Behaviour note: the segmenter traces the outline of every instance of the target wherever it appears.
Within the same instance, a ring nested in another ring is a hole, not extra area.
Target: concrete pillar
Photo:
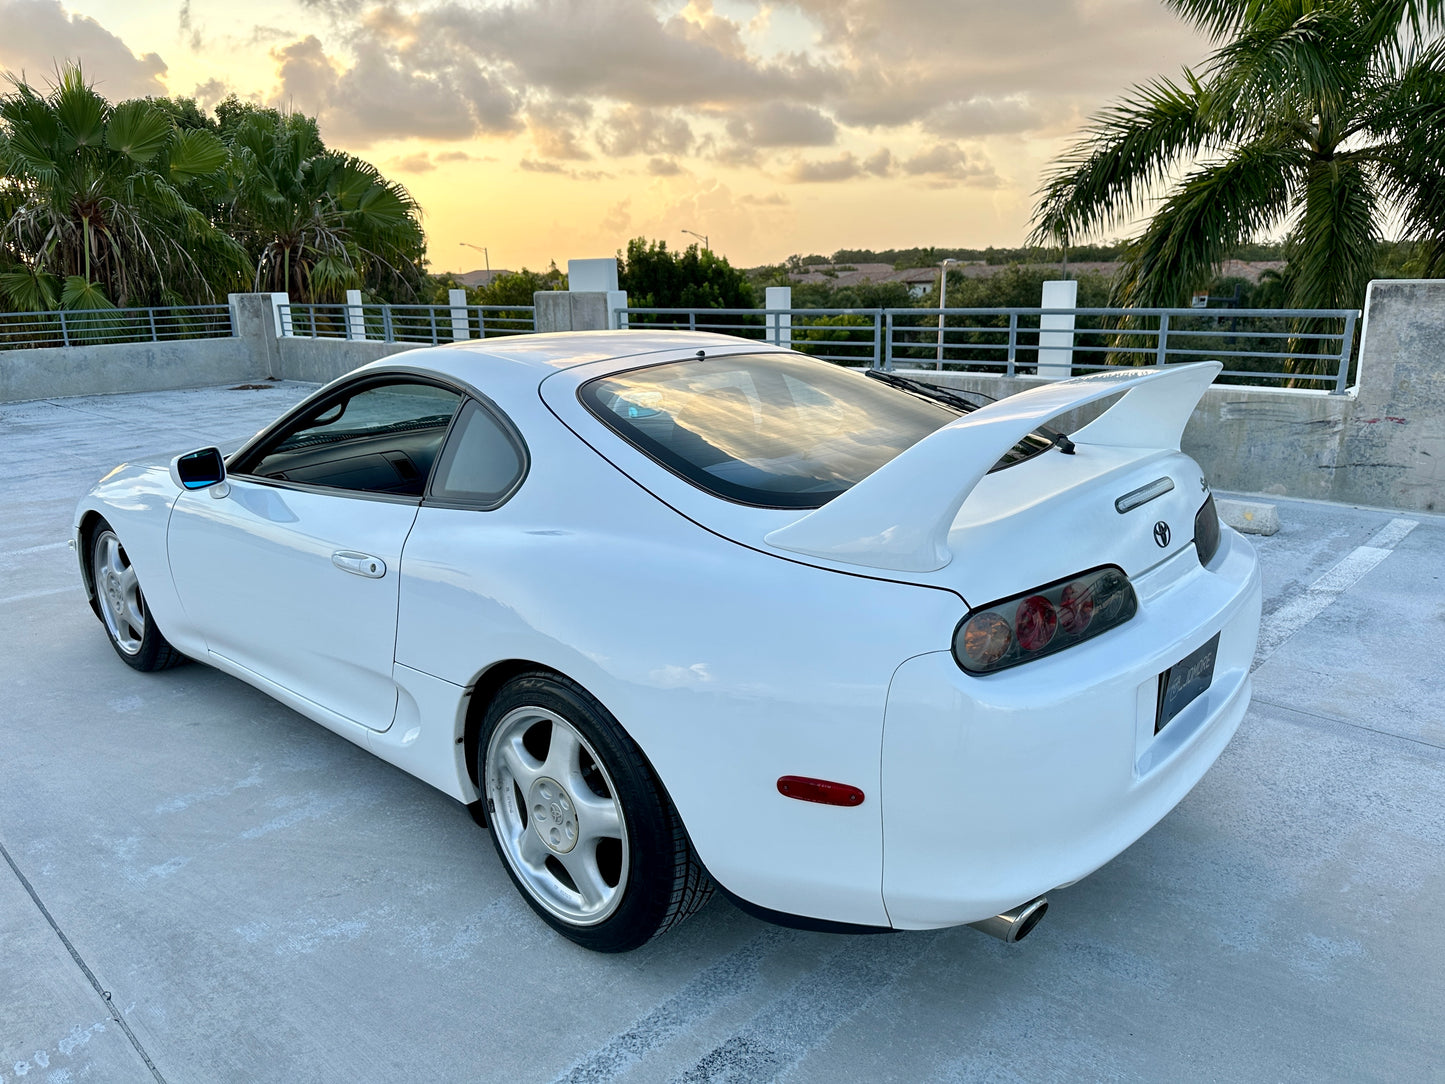
[[[451,307],[451,317],[452,337],[453,341],[462,341],[470,338],[470,328],[465,289],[450,289],[448,293],[449,303]]]
[[[614,329],[627,326],[625,313],[620,316],[617,310],[627,308],[627,294],[619,289],[619,276],[616,258],[568,260],[568,277],[569,291],[574,294],[585,294],[600,293],[605,295],[606,322],[603,327]],[[585,329],[574,324],[573,330]]]
[[[602,330],[610,327],[609,298],[612,292],[539,291],[534,293],[535,323],[537,332]]]
[[[234,334],[245,343],[257,369],[272,378],[283,378],[281,353],[278,341],[282,332],[278,305],[287,301],[287,294],[236,293],[228,295]]]
[[[272,308],[275,333],[277,338],[288,337],[293,334],[289,311],[283,313],[283,306],[289,306],[290,302],[288,294],[283,292],[275,292],[268,295]]]
[[[568,260],[568,285],[571,292],[585,293],[615,291],[619,289],[619,282],[617,262],[615,258],[604,258],[600,259]]]
[[[765,288],[765,310],[769,310],[769,314],[765,317],[767,341],[780,346],[791,347],[791,314],[772,312],[771,310],[792,309],[791,286],[770,286]]]
[[[1445,511],[1445,368],[1439,360],[1445,355],[1445,280],[1376,280],[1367,289],[1359,355],[1359,366],[1353,415],[1345,423],[1338,460],[1322,468],[1332,472],[1334,499],[1363,504],[1426,511]]]
[[[1046,313],[1041,316],[1038,358],[1038,376],[1048,379],[1068,379],[1071,375],[1075,317],[1073,312],[1060,313]],[[1078,280],[1052,280],[1042,283],[1041,309],[1073,309],[1077,307]]]
[[[366,333],[362,295],[360,289],[351,289],[346,291],[346,301],[347,337],[351,340],[366,340]]]

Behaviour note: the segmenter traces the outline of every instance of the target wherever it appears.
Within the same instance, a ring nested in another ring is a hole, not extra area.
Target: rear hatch
[[[1200,396],[1221,367],[1216,363],[1124,370],[1042,385],[969,413],[931,433],[817,508],[779,508],[720,498],[608,429],[579,399],[583,387],[624,367],[614,362],[586,364],[554,374],[541,384],[542,399],[570,429],[628,476],[685,517],[714,533],[776,556],[845,572],[951,590],[974,606],[1103,565],[1117,565],[1133,578],[1192,544],[1194,514],[1207,497],[1198,467],[1178,450],[1180,434]],[[1073,434],[1074,454],[1054,448],[1003,469],[990,471],[1019,440],[1060,415],[1093,401],[1115,399],[1099,417]],[[749,354],[763,353],[757,344],[747,344]],[[1152,498],[1130,497],[1142,489]]]

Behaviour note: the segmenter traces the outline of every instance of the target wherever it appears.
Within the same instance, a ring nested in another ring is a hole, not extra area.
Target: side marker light
[[[777,790],[785,797],[822,804],[849,807],[855,807],[864,803],[865,795],[859,788],[843,783],[813,778],[788,775],[777,779]]]

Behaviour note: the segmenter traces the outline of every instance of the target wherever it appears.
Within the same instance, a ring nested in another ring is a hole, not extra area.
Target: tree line
[[[111,103],[94,90],[78,65],[64,67],[48,89],[12,77],[10,92],[0,96],[0,309],[24,312],[222,302],[230,291],[285,291],[296,301],[339,301],[350,287],[393,300],[416,300],[427,283],[420,209],[406,190],[360,158],[325,147],[314,118],[262,107],[230,96],[209,115],[189,98],[144,98]]]

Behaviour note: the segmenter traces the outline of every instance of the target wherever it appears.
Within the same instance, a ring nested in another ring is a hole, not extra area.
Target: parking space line
[[[47,551],[64,548],[69,544],[68,539],[56,542],[43,544],[15,550],[0,552],[0,557],[7,558],[25,556]]]
[[[771,927],[698,973],[677,992],[627,1028],[581,1059],[556,1079],[556,1084],[593,1084],[614,1079],[655,1049],[726,1004],[750,991],[762,982],[760,965],[771,953],[795,940],[797,935],[791,930]]]
[[[1381,563],[1418,524],[1416,520],[1395,518],[1385,525],[1366,543],[1356,548],[1323,574],[1302,594],[1287,602],[1262,622],[1258,647],[1250,670],[1257,670],[1281,646],[1297,632],[1310,623],[1344,592]]]
[[[0,599],[0,606],[16,602],[39,598],[70,592],[76,589],[75,585],[24,593],[6,597]]]
[[[56,921],[28,879],[22,872],[3,843],[0,843],[0,856],[9,867],[18,881],[95,991],[101,998],[111,1017],[123,1032],[158,1084],[168,1084],[165,1079],[113,1001],[111,992],[104,989],[102,984]]]

